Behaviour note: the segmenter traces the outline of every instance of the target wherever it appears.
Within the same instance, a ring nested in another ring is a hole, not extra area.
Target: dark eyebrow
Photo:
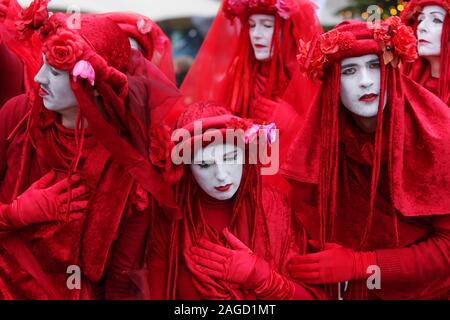
[[[355,67],[359,65],[357,64],[353,64],[355,63],[351,64],[347,64],[342,66],[341,69],[349,68],[350,67]]]
[[[440,12],[430,12],[430,14],[441,14],[442,16],[446,15],[444,13]],[[421,11],[420,13],[419,11],[419,15],[423,14],[425,13]]]
[[[380,62],[379,59],[374,59],[368,62],[369,63],[379,63]]]

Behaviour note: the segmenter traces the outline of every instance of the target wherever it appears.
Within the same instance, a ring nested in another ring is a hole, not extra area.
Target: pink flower
[[[298,7],[296,2],[292,0],[277,0],[275,7],[277,8],[279,16],[285,19],[289,19],[292,15],[294,12],[298,10]]]
[[[77,81],[77,78],[80,77],[84,79],[87,79],[92,86],[94,86],[95,82],[95,71],[93,67],[89,62],[84,60],[79,60],[75,65],[72,72],[73,77],[74,81]]]
[[[137,27],[139,32],[144,35],[149,33],[152,31],[152,27],[153,27],[150,21],[143,18],[141,18],[137,23]]]
[[[254,125],[246,131],[243,137],[243,140],[245,144],[248,144],[254,140],[258,133],[260,128],[260,126],[255,124],[256,125]]]
[[[269,144],[271,144],[275,142],[277,138],[276,126],[275,123],[272,123],[268,125],[259,125],[255,124],[250,127],[245,133],[243,137],[243,140],[245,144],[249,144],[250,142],[254,141],[256,137],[260,134],[262,134],[262,138],[263,136]]]

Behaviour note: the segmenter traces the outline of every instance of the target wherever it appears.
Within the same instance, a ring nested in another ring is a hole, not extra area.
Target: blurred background
[[[104,0],[100,1],[84,0],[51,0],[50,5],[51,11],[76,12],[80,10],[84,12],[98,13],[105,12],[133,12],[145,15],[160,25],[171,40],[174,63],[178,85],[182,81],[197,53],[221,4],[222,0]],[[346,19],[367,19],[375,11],[380,17],[385,18],[391,15],[399,15],[405,7],[407,1],[399,0],[313,0],[317,6],[317,14],[326,31]],[[18,0],[22,6],[26,6],[33,0]]]

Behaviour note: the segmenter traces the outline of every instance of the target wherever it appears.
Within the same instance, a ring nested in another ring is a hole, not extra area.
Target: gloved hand
[[[376,252],[356,252],[352,249],[346,248],[334,243],[326,243],[324,251],[316,253],[293,257],[288,264],[288,270],[293,278],[308,284],[326,284],[343,282],[353,280],[363,279],[369,276],[367,272],[367,268],[372,265],[376,265]],[[319,248],[319,243],[316,241],[308,241],[314,247]]]
[[[254,253],[243,243],[226,229],[222,232],[232,249],[217,245],[205,240],[201,240],[198,247],[192,247],[192,258],[197,264],[197,269],[201,272],[207,274],[212,277],[242,285],[245,289],[254,289],[260,286],[270,277],[272,270],[266,261]]]
[[[259,121],[268,123],[273,121],[273,115],[275,112],[280,106],[282,102],[282,100],[278,98],[275,101],[264,97],[260,97],[255,101],[254,106],[254,115],[255,119],[259,120]]]
[[[63,220],[69,206],[69,200],[70,196],[68,191],[70,184],[80,180],[80,175],[75,175],[71,177],[71,181],[67,178],[60,181],[49,187],[48,186],[55,177],[55,173],[52,171],[36,182],[27,190],[9,205],[5,206],[1,209],[0,220],[0,228],[4,228],[9,229],[20,228],[31,224],[54,221]],[[70,213],[79,213],[86,208],[88,201],[78,199],[90,191],[86,186],[76,186],[71,191],[72,200],[70,204]]]

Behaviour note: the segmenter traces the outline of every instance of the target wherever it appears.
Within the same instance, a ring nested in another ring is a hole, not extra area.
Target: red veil
[[[422,57],[412,64],[407,65],[405,68],[405,72],[410,78],[431,91],[439,97],[450,107],[450,57],[448,53],[450,49],[450,1],[446,0],[411,0],[406,8],[402,13],[402,18],[405,23],[413,27],[416,33],[417,32],[418,22],[418,16],[421,9],[426,6],[433,5],[440,6],[448,11],[444,21],[441,39],[440,72],[440,76],[438,80],[431,76],[430,66],[428,61]]]
[[[231,1],[224,1],[200,50],[195,61],[182,84],[181,89],[184,95],[186,104],[201,101],[216,101],[228,106],[232,112],[239,116],[252,118],[252,112],[250,105],[255,87],[259,85],[257,79],[260,63],[256,63],[251,47],[248,30],[248,15],[256,12],[274,14],[276,18],[273,42],[274,52],[274,57],[266,68],[267,81],[263,81],[262,88],[258,88],[259,94],[267,98],[272,99],[282,96],[297,67],[296,62],[297,40],[309,41],[322,30],[315,13],[315,6],[308,0],[271,1],[248,3],[244,0],[235,4],[237,11],[230,10]],[[288,18],[278,9],[278,5],[285,5],[291,10]],[[240,2],[247,9],[238,11]],[[304,78],[305,83],[309,81]]]
[[[170,41],[159,26],[154,22],[148,18],[142,15],[130,13],[121,13],[107,13],[105,15],[117,23],[122,30],[131,38],[135,39],[142,49],[144,56],[161,70],[171,81],[175,82],[175,78],[173,61]]]
[[[0,107],[11,98],[24,92],[26,84],[29,83],[23,78],[31,75],[28,73],[24,73],[24,64],[14,52],[15,47],[14,36],[14,25],[11,24],[11,19],[14,19],[22,10],[21,6],[14,0],[0,0],[0,64],[2,69],[0,75],[0,82],[1,86],[0,91]]]

